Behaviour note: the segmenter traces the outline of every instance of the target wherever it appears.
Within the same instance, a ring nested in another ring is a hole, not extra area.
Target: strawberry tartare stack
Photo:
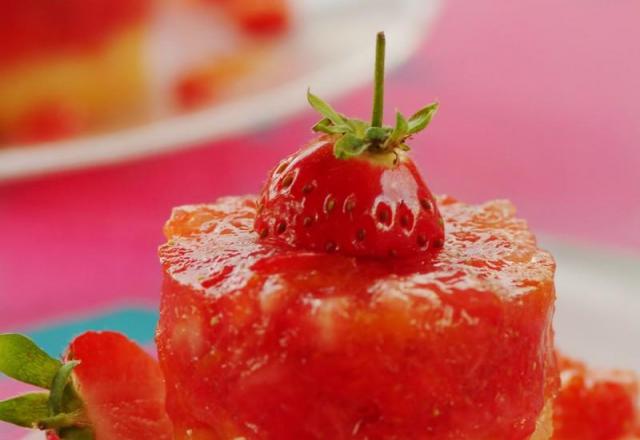
[[[167,410],[173,422],[176,440],[279,439],[550,439],[552,434],[552,400],[560,386],[553,344],[554,259],[539,247],[524,221],[515,217],[513,205],[502,200],[469,206],[450,197],[434,197],[408,154],[408,141],[429,124],[438,104],[428,105],[407,119],[398,112],[394,127],[382,124],[384,34],[378,34],[373,119],[368,122],[343,116],[310,92],[309,102],[323,117],[313,128],[320,136],[275,166],[259,196],[227,197],[210,204],[176,208],[164,229],[168,241],[160,249],[164,278],[157,342],[160,363],[167,385]]]
[[[59,2],[48,0],[18,1],[12,0],[0,0],[0,143],[54,140],[107,124],[117,123],[129,115],[126,111],[137,104],[144,93],[145,73],[142,56],[143,36],[153,0],[70,0]]]

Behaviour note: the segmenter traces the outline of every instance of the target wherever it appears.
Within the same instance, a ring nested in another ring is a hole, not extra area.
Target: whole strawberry
[[[382,126],[384,54],[385,36],[381,33],[377,37],[374,104],[372,123],[350,118],[334,111],[331,106],[309,92],[308,96],[309,104],[325,117],[312,128],[321,136],[306,147],[281,161],[271,173],[262,191],[254,228],[262,239],[282,241],[292,246],[316,251],[337,252],[348,255],[377,257],[410,256],[442,247],[444,240],[444,225],[433,196],[408,154],[407,139],[427,126],[437,109],[437,103],[430,104],[407,119],[397,112],[395,127]]]

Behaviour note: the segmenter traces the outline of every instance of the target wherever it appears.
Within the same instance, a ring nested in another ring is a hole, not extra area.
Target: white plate
[[[555,240],[543,240],[541,245],[550,250],[557,260],[556,288],[557,292],[556,313],[554,322],[556,333],[556,345],[560,350],[568,355],[585,360],[591,365],[603,368],[625,368],[640,372],[640,288],[640,256],[565,243]]]
[[[626,368],[640,372],[640,275],[640,257],[569,244],[549,238],[543,238],[540,245],[552,252],[556,258],[558,266],[556,285],[558,297],[556,304],[555,326],[557,347],[566,354],[586,361],[591,365],[603,368]],[[22,440],[42,440],[43,436],[37,431]]]
[[[305,92],[309,86],[327,99],[369,80],[372,75],[374,40],[376,31],[385,30],[388,38],[388,67],[392,68],[405,60],[414,52],[438,11],[440,0],[298,0],[292,3],[296,8],[296,24],[290,34],[275,44],[269,56],[273,58],[268,67],[243,82],[243,90],[230,99],[199,111],[186,114],[166,114],[161,110],[153,122],[119,131],[55,143],[4,148],[0,148],[0,179],[8,179],[51,171],[119,161],[189,146],[207,140],[213,140],[273,122],[306,107]],[[199,51],[211,49],[192,42],[220,41],[213,27],[181,10],[168,18],[166,14],[157,18],[152,29],[149,45],[149,58],[152,71],[162,73],[154,78],[154,87],[162,108],[163,90],[178,64],[193,62],[200,56]]]

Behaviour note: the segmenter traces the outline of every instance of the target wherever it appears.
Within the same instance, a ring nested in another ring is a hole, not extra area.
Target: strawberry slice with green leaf
[[[165,411],[165,394],[163,377],[155,360],[141,348],[121,334],[110,332],[87,332],[72,341],[62,362],[51,357],[26,337],[18,334],[0,334],[0,372],[19,381],[47,390],[42,392],[32,392],[0,402],[0,420],[20,426],[47,431],[47,439],[74,440],[108,440],[173,439],[172,426]]]

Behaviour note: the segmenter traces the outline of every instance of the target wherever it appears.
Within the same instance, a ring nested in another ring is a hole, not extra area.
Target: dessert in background
[[[260,72],[264,76],[264,68],[268,68],[265,62],[272,56],[271,52],[274,38],[284,34],[291,26],[291,11],[287,0],[201,0],[190,6],[201,8],[203,4],[212,8],[206,8],[217,15],[220,14],[236,26],[242,36],[233,51],[223,54],[218,54],[184,70],[176,79],[172,88],[172,101],[179,110],[193,110],[229,96],[228,90],[234,90],[234,85],[240,82],[254,72]]]
[[[140,104],[145,93],[145,69],[143,57],[143,39],[153,0],[69,0],[61,2],[46,0],[21,1],[0,0],[0,121],[0,142],[9,143],[54,140],[127,120],[133,110]]]

